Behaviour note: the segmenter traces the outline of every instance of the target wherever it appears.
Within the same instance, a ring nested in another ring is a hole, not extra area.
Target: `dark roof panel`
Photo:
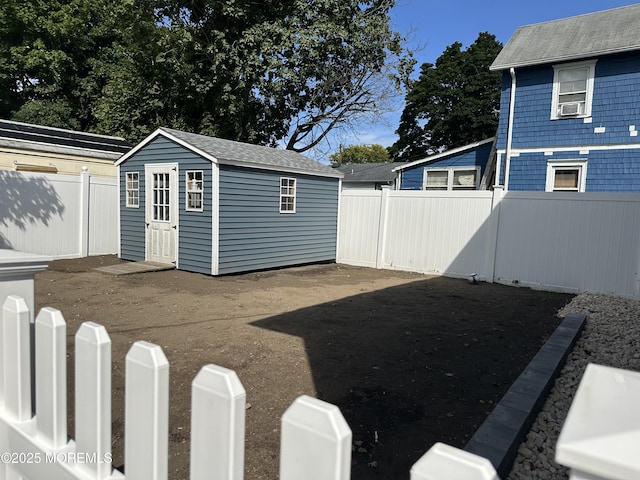
[[[131,144],[122,138],[87,133],[22,123],[4,120],[0,120],[0,139],[5,139],[20,142],[25,142],[63,147],[69,147],[87,150],[100,151],[108,153],[116,153],[121,154],[125,153],[131,149]]]

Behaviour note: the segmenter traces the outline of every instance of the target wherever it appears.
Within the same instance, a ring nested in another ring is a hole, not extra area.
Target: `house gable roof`
[[[123,138],[82,132],[5,120],[0,120],[0,146],[2,147],[81,156],[115,160],[131,149],[132,145]]]
[[[495,136],[484,140],[446,151],[439,154],[432,155],[412,162],[403,163],[392,170],[394,173],[417,165],[430,163],[474,149],[483,145],[494,142]]]
[[[118,161],[115,165],[120,165],[156,138],[162,136],[171,140],[198,154],[214,163],[282,171],[329,177],[341,178],[342,174],[327,166],[293,151],[255,145],[160,127]]]
[[[336,169],[344,174],[343,182],[391,182],[396,179],[396,175],[393,170],[396,166],[401,165],[400,161],[393,163],[374,163],[352,164],[347,164],[336,167]]]
[[[640,50],[640,3],[628,6],[548,22],[519,27],[491,65],[490,70],[503,70],[511,68],[577,60],[618,53]]]

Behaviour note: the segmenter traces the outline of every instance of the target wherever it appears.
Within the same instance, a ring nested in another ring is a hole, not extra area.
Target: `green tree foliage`
[[[92,0],[50,0],[46,1],[3,0],[0,6],[0,112],[1,117],[54,126],[81,129],[91,129],[95,123],[92,113],[92,107],[101,87],[95,69],[102,62],[107,61],[111,45],[117,38],[114,28],[105,28],[106,15],[111,15],[111,8],[101,2],[94,4]]]
[[[390,157],[385,147],[378,144],[374,144],[370,145],[354,145],[343,148],[340,148],[339,152],[330,155],[331,161],[338,164],[357,163],[381,163],[390,161]]]
[[[404,39],[389,27],[389,11],[395,0],[234,0],[66,0],[4,0],[0,8],[0,116],[115,135],[137,141],[161,125],[236,140],[268,145],[285,144],[287,148],[302,152],[317,145],[332,128],[359,124],[368,116],[384,113],[385,102],[408,77],[414,62],[404,47]]]
[[[502,48],[502,44],[496,40],[495,36],[485,32],[480,34],[473,44],[466,50],[462,50],[462,45],[457,42],[449,46],[437,60],[435,65],[428,63],[422,64],[419,78],[410,85],[406,97],[406,102],[397,132],[399,139],[389,150],[391,155],[397,160],[410,160],[491,137],[495,135],[498,123],[501,81],[501,72],[490,72],[489,67]]]
[[[163,13],[156,0],[128,0],[115,6],[113,18],[122,26],[118,30],[122,36],[111,46],[110,61],[100,64],[99,78],[104,79],[102,90],[93,103],[93,112],[96,122],[95,128],[96,132],[125,137],[134,143],[140,140],[160,126],[199,132],[195,129],[190,129],[184,116],[189,114],[189,105],[195,94],[187,89],[186,79],[189,73],[188,66],[183,63],[183,55],[189,40],[183,33],[169,27]]]

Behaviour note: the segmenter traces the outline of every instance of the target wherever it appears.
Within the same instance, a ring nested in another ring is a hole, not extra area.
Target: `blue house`
[[[490,178],[486,177],[488,173],[487,167],[493,148],[495,138],[490,138],[485,140],[411,162],[400,165],[393,170],[398,175],[396,189],[405,190],[471,190],[486,189],[487,185],[491,185]]]
[[[490,67],[503,73],[499,128],[497,135],[497,161],[494,165],[497,182],[508,190],[602,192],[640,192],[640,82],[640,4],[522,27],[517,30]]]
[[[336,260],[338,198],[342,173],[294,152],[224,140],[160,127],[118,161],[119,193],[120,258],[133,261],[151,261],[176,265],[178,269],[212,275],[226,274],[292,265]]]

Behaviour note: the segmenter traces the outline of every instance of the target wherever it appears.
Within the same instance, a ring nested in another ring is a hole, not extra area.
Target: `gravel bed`
[[[570,354],[548,398],[533,425],[525,441],[520,445],[517,458],[507,480],[528,480],[532,479],[551,480],[569,479],[568,469],[555,463],[555,446],[564,421],[586,366],[592,363],[630,370],[640,371],[640,301],[595,294],[580,294],[559,312],[560,318],[570,312],[586,313],[587,320],[583,333]]]

